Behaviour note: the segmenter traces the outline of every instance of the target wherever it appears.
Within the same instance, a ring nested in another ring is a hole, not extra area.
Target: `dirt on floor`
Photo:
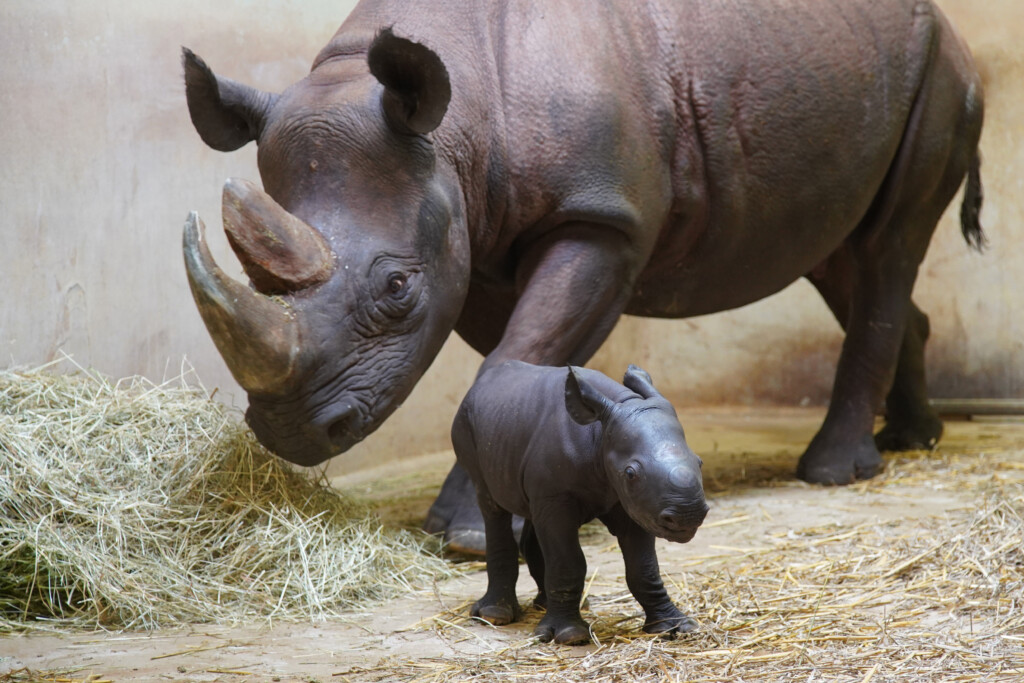
[[[1024,420],[951,421],[939,451],[891,458],[885,474],[849,487],[828,488],[804,484],[793,477],[797,459],[823,417],[817,409],[688,411],[683,417],[691,447],[704,458],[705,485],[712,510],[693,542],[683,545],[658,542],[662,570],[673,597],[702,624],[697,632],[672,643],[639,636],[640,609],[625,590],[621,557],[612,537],[598,524],[587,525],[580,535],[588,560],[588,617],[600,644],[573,648],[537,644],[529,636],[539,616],[531,607],[522,622],[498,628],[468,618],[469,605],[485,591],[483,563],[461,560],[463,575],[335,622],[256,624],[233,628],[203,625],[143,633],[33,634],[0,638],[0,681],[241,681],[486,680],[506,675],[521,680],[578,680],[595,666],[604,680],[628,680],[663,671],[682,680],[767,680],[764,667],[778,680],[917,680],[913,672],[946,671],[950,680],[1024,680],[1024,598],[1018,565],[1010,574],[991,561],[1020,556],[1020,529],[999,518],[1006,535],[975,551],[998,508],[999,497],[1024,491]],[[454,458],[448,451],[341,477],[333,483],[374,504],[388,524],[418,526]],[[609,668],[598,659],[618,653],[651,661],[644,670]],[[522,604],[528,605],[535,589],[524,567],[518,588]],[[963,578],[955,564],[978,564],[977,579]],[[829,669],[831,655],[842,660],[847,669]]]

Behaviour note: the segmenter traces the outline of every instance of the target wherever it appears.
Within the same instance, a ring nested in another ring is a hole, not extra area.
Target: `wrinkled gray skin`
[[[982,87],[967,47],[928,0],[722,0],[611,0],[582,8],[577,1],[362,0],[316,59],[310,74],[277,96],[217,76],[191,51],[184,58],[189,112],[203,140],[222,151],[256,140],[264,191],[234,180],[225,187],[225,225],[253,287],[230,281],[208,255],[197,218],[191,218],[185,234],[186,263],[198,306],[226,362],[251,399],[247,419],[261,441],[285,459],[308,466],[339,454],[370,433],[404,400],[453,329],[485,356],[484,369],[511,358],[546,365],[584,364],[623,313],[662,317],[694,316],[746,305],[805,277],[816,286],[847,333],[825,422],[800,460],[797,476],[812,482],[843,484],[874,475],[881,463],[879,449],[915,448],[936,443],[943,426],[928,404],[923,360],[929,320],[910,300],[913,284],[936,223],[966,176],[962,228],[969,242],[982,243],[977,145],[982,123]],[[465,550],[483,550],[482,524],[470,481],[456,466],[426,524]],[[887,426],[872,439],[874,415],[884,408]]]
[[[525,518],[521,548],[540,591],[535,602],[547,610],[534,635],[566,645],[590,642],[589,628],[579,612],[585,582],[586,562],[578,539],[579,526],[598,517],[617,538],[624,557],[627,585],[646,613],[645,632],[668,633],[692,630],[696,624],[673,605],[661,581],[655,549],[655,536],[682,543],[691,540],[708,512],[703,492],[700,460],[689,448],[672,404],[659,394],[645,371],[630,365],[622,386],[599,372],[577,368],[551,368],[510,361],[483,371],[463,402],[451,428],[457,460],[474,482],[485,523],[488,591],[472,608],[472,614],[499,625],[516,620],[520,612],[515,589],[519,571],[518,552],[512,529],[512,514]]]

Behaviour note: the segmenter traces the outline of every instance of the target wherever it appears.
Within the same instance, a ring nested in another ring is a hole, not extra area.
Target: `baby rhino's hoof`
[[[580,618],[574,620],[556,619],[548,615],[543,618],[535,630],[534,635],[539,638],[541,642],[549,642],[553,640],[556,644],[565,645],[575,645],[586,644],[590,642],[590,630],[588,624]]]
[[[492,624],[497,626],[506,625],[518,619],[518,605],[512,605],[501,602],[485,602],[485,599],[481,599],[474,604],[471,610],[471,616],[483,619]]]
[[[643,627],[643,631],[647,633],[654,634],[674,635],[678,633],[686,633],[692,631],[697,628],[698,624],[695,620],[679,611],[678,609],[674,609],[672,613],[654,617],[648,617]]]

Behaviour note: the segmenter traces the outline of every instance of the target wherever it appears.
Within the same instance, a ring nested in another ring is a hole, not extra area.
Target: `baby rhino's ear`
[[[580,368],[569,366],[567,376],[565,388],[565,396],[566,408],[573,420],[579,424],[584,425],[606,418],[614,407],[614,402],[595,388],[580,375]]]
[[[623,383],[626,387],[635,392],[645,399],[660,397],[660,393],[654,387],[653,382],[649,374],[644,370],[633,364],[629,365],[624,377]]]

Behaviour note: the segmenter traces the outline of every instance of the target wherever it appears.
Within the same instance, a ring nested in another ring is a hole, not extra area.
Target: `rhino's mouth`
[[[250,397],[250,405],[246,413],[246,421],[259,441],[282,459],[304,466],[316,465],[349,449],[361,441],[372,431],[372,427],[355,401],[337,401],[330,404],[311,419],[307,413],[289,410],[288,406]]]
[[[693,539],[697,531],[702,524],[709,509],[705,501],[702,499],[693,503],[666,506],[655,515],[648,516],[643,521],[637,520],[648,532],[656,536],[673,542],[686,543]]]
[[[695,536],[698,527],[694,527],[689,529],[677,530],[673,530],[663,526],[659,526],[656,530],[650,530],[654,535],[672,542],[682,543],[686,543],[692,540]]]

